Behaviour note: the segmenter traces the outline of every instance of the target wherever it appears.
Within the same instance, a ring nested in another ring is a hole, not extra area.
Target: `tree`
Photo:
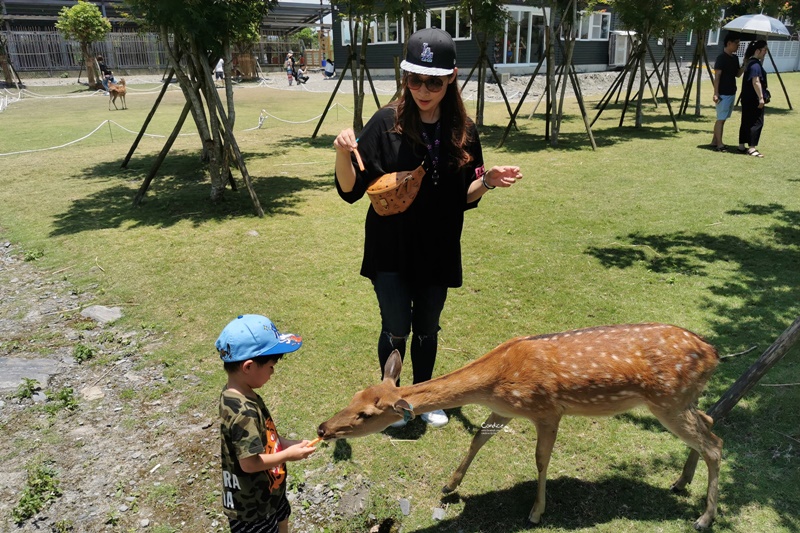
[[[791,1],[781,0],[736,0],[725,3],[726,11],[726,18],[731,19],[742,15],[762,13],[766,15],[778,18],[787,18],[793,21],[797,24],[800,20],[800,2],[795,0]]]
[[[231,75],[232,56],[231,51],[232,43],[248,42],[257,32],[264,17],[277,0],[217,0],[210,2],[203,0],[127,0],[132,15],[144,27],[159,34],[170,65],[174,71],[187,102],[186,106],[195,121],[203,150],[203,160],[207,161],[211,182],[211,200],[216,201],[222,198],[227,182],[235,186],[230,168],[234,159],[246,182],[258,214],[263,214],[250,182],[242,157],[232,131],[235,120],[235,113]],[[226,106],[221,100],[214,82],[212,68],[220,58],[224,58]],[[180,128],[182,119],[176,128]]]
[[[633,71],[639,68],[639,88],[636,100],[636,106],[635,127],[639,128],[642,124],[642,108],[645,86],[648,79],[646,72],[646,63],[649,55],[654,67],[656,66],[649,44],[651,38],[672,35],[681,24],[682,16],[684,18],[693,0],[660,0],[649,2],[643,2],[636,0],[607,0],[607,4],[613,7],[614,11],[620,18],[625,28],[636,32],[635,48],[631,51],[633,56],[629,63]],[[628,89],[629,96],[635,73],[631,72],[631,78]],[[672,115],[669,99],[665,101]],[[660,74],[656,68],[656,73],[661,83]],[[696,3],[705,4],[705,0],[700,0]],[[677,125],[673,117],[673,121],[677,132]],[[629,104],[626,97],[625,107]]]
[[[424,20],[426,9],[424,0],[397,0],[394,2],[386,2],[383,4],[384,10],[384,14],[388,15],[390,20],[399,20],[402,25],[404,35],[409,36],[413,33],[412,29],[415,16],[417,20]],[[403,47],[401,56],[395,56],[394,61],[394,66],[397,91],[392,99],[399,97],[402,73],[400,67],[400,63],[405,57],[407,53],[407,49],[408,37],[403,41]]]
[[[78,0],[77,4],[71,7],[63,7],[60,12],[59,19],[54,26],[63,34],[66,39],[71,39],[79,42],[87,72],[90,87],[96,87],[101,74],[95,70],[95,63],[89,47],[95,42],[103,40],[111,30],[111,22],[104,17],[97,6],[84,0]]]
[[[371,38],[371,22],[375,20],[380,9],[375,0],[345,0],[334,3],[340,14],[347,19],[351,43],[348,47],[349,63],[351,67],[354,99],[354,108],[353,129],[357,132],[363,130],[364,78],[367,73],[367,46]]]
[[[487,48],[489,39],[498,35],[502,35],[508,18],[508,12],[505,8],[502,0],[461,0],[460,5],[462,12],[469,13],[472,30],[479,47],[479,58],[477,66],[478,74],[478,96],[475,123],[483,126],[483,114],[484,110],[486,73],[483,62],[488,62]]]

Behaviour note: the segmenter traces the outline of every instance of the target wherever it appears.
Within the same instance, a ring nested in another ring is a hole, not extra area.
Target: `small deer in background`
[[[396,387],[402,366],[399,352],[394,351],[385,365],[383,382],[357,393],[347,407],[319,426],[318,435],[325,439],[365,436],[382,430],[400,418],[413,418],[415,413],[455,407],[473,403],[485,406],[493,410],[483,427],[497,428],[518,417],[531,419],[537,431],[536,459],[538,480],[536,499],[527,519],[538,525],[545,510],[545,489],[548,466],[561,419],[564,415],[607,416],[621,413],[644,403],[664,426],[701,455],[708,467],[707,503],[705,511],[693,525],[697,530],[709,527],[716,516],[722,441],[710,431],[712,419],[693,406],[720,360],[716,350],[697,335],[679,327],[662,324],[634,324],[591,328],[553,334],[515,338],[500,345],[482,357],[453,372],[439,378],[409,386]],[[469,451],[443,490],[447,494],[457,488],[476,454],[495,432],[479,431],[473,439]],[[672,490],[682,490],[693,479],[695,463],[688,461]]]
[[[113,103],[115,109],[119,109],[116,104],[117,97],[121,100],[122,109],[127,109],[126,102],[126,80],[122,77],[118,84],[108,81],[109,105],[109,111]]]

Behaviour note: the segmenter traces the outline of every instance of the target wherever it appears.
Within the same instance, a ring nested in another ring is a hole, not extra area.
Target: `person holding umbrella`
[[[764,123],[764,108],[770,98],[767,83],[766,73],[763,67],[762,62],[768,51],[766,40],[759,40],[749,43],[744,57],[749,58],[745,68],[744,80],[742,86],[741,98],[742,116],[739,134],[739,152],[759,158],[764,156],[757,150]]]

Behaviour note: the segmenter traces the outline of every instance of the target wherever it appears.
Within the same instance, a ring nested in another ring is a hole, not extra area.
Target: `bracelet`
[[[495,189],[497,187],[495,186],[491,186],[487,183],[486,178],[487,173],[484,173],[484,174],[481,179],[482,179],[482,183],[485,188],[489,190]]]

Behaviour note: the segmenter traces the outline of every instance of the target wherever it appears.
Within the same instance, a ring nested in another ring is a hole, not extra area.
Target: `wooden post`
[[[312,139],[315,139],[328,112],[339,88],[341,84],[344,79],[344,74],[351,65],[352,59],[352,55],[350,55],[344,68],[340,76],[328,102],[318,123],[312,135]]]
[[[170,149],[177,137],[192,107],[191,101],[187,100],[177,123],[162,149],[148,174],[142,184],[134,199],[133,206],[138,206],[141,202],[151,182]]]
[[[725,417],[733,408],[773,366],[779,362],[800,339],[800,317],[798,317],[748,369],[739,378],[707,412],[707,413],[715,422]],[[684,479],[692,480],[699,458],[699,452],[691,450],[683,469]]]
[[[130,160],[156,111],[169,85],[174,74],[174,69],[171,69],[168,77],[164,83],[160,93],[157,98],[151,110],[145,120],[138,134],[120,168],[126,168]]]
[[[776,75],[781,85],[783,92],[785,96],[790,110],[794,109],[793,108],[789,96],[784,83],[782,79],[779,71],[774,61],[774,60],[772,55],[768,47],[767,52]]]

